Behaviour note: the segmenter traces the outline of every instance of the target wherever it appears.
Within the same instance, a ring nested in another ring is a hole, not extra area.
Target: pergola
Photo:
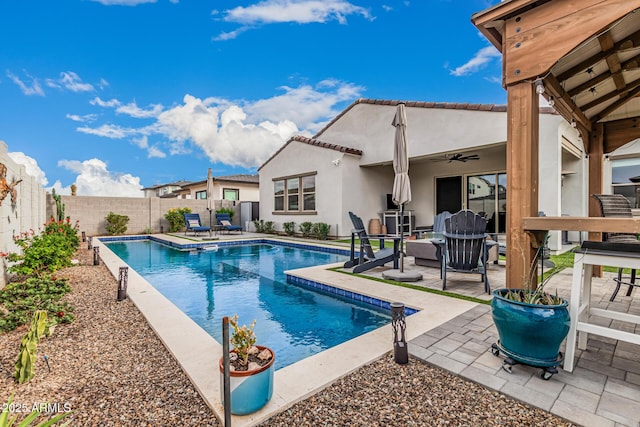
[[[472,22],[503,55],[503,86],[507,91],[507,287],[522,287],[526,271],[546,230],[565,230],[588,231],[590,240],[601,240],[601,232],[640,232],[640,220],[601,218],[597,202],[589,196],[589,217],[538,217],[538,154],[539,92],[543,95],[568,122],[575,126],[581,136],[588,159],[589,172],[588,195],[603,193],[603,173],[604,155],[640,137],[640,0],[507,0],[472,16]]]

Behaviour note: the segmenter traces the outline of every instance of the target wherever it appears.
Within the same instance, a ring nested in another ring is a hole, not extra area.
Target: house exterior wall
[[[348,180],[344,179],[342,174],[345,164],[350,164],[350,168],[357,167],[357,163],[352,162],[349,155],[301,143],[293,142],[285,147],[283,151],[264,166],[260,171],[260,184],[259,188],[260,200],[260,219],[274,222],[277,231],[283,231],[283,223],[292,221],[296,223],[296,229],[301,222],[324,222],[331,225],[330,235],[336,235],[336,225],[338,225],[338,234],[342,226],[342,192],[346,186],[350,185]],[[274,213],[274,186],[273,179],[276,178],[316,172],[316,213],[298,214],[284,214]],[[339,165],[334,165],[333,160],[340,160]]]
[[[0,140],[0,163],[4,164],[7,168],[5,179],[10,186],[13,181],[23,180],[14,187],[17,193],[16,205],[12,205],[11,194],[7,195],[0,204],[0,252],[18,252],[19,248],[14,243],[13,236],[32,229],[36,231],[41,230],[47,219],[46,210],[46,192],[36,180],[36,178],[26,173],[25,167],[14,162],[8,155],[8,146]],[[7,266],[5,259],[0,258],[0,288],[4,287],[8,278],[6,270]]]
[[[362,156],[348,155],[333,149],[320,147],[293,140],[260,169],[260,215],[263,220],[273,220],[281,231],[283,222],[294,221],[298,224],[304,221],[326,222],[332,225],[331,235],[347,237],[352,227],[348,212],[353,211],[361,217],[366,225],[371,218],[381,219],[386,206],[386,194],[392,191],[394,173],[392,165],[395,128],[391,124],[396,110],[396,106],[360,103],[355,105],[315,137],[319,141],[362,150]],[[498,111],[461,110],[440,108],[407,107],[407,128],[410,163],[409,172],[412,189],[412,201],[405,206],[405,210],[412,210],[416,225],[431,225],[435,212],[435,178],[462,175],[464,188],[467,176],[506,172],[506,112]],[[586,188],[585,160],[583,154],[578,158],[567,157],[562,148],[562,139],[568,139],[577,147],[583,147],[577,140],[578,134],[561,116],[553,114],[540,114],[539,183],[539,209],[549,215],[586,215],[586,201],[580,188]],[[311,215],[273,215],[273,178],[299,174],[316,171],[317,214]],[[434,156],[463,150],[479,154],[480,159],[466,162],[434,162]],[[577,173],[562,181],[563,163],[571,163],[570,169]],[[551,249],[558,249],[560,244],[560,232],[553,232]],[[342,160],[337,167],[331,162],[336,159]]]
[[[506,113],[497,112],[461,110],[438,108],[406,107],[407,119],[408,148],[409,158],[418,158],[440,152],[457,151],[495,143],[506,139]],[[395,130],[392,123],[396,110],[396,106],[376,105],[362,103],[356,105],[317,137],[319,140],[362,150],[361,166],[390,162],[393,156],[393,145]]]

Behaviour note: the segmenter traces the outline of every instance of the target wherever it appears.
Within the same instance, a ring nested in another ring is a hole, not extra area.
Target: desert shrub
[[[312,227],[312,233],[315,238],[319,240],[327,240],[329,232],[330,232],[331,226],[325,223],[319,222],[321,223],[314,223]]]
[[[8,268],[9,272],[27,276],[34,275],[38,276],[46,273],[50,273],[71,265],[71,259],[79,245],[79,239],[77,235],[78,223],[72,225],[69,218],[58,222],[52,218],[45,226],[44,231],[38,235],[32,228],[13,237],[14,243],[21,248],[21,253],[0,253],[0,257],[5,257],[10,262],[15,263]]]
[[[292,221],[288,222],[283,223],[283,228],[286,234],[290,236],[291,236],[295,235],[296,229],[296,223]]]
[[[172,208],[165,214],[165,218],[169,223],[170,227],[169,232],[176,232],[181,230],[185,227],[184,214],[191,213],[191,209],[187,207],[182,208]]]
[[[65,279],[47,275],[37,277],[30,277],[23,281],[8,283],[0,292],[0,332],[8,332],[29,322],[36,311],[43,310],[47,312],[49,317],[57,323],[71,323],[74,319],[73,313],[74,308],[70,303],[61,301],[62,297],[72,290]]]
[[[127,225],[129,220],[129,217],[125,215],[121,215],[111,212],[105,217],[106,224],[105,228],[110,235],[120,235],[125,233],[127,229]]]
[[[306,238],[311,237],[312,233],[313,223],[311,222],[304,222],[300,224],[299,229],[302,235],[302,236]]]

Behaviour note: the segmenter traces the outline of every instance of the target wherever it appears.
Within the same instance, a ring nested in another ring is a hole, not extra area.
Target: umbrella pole
[[[404,224],[404,203],[403,203],[401,204],[400,205],[400,272],[403,273],[404,271],[404,253],[403,246]]]

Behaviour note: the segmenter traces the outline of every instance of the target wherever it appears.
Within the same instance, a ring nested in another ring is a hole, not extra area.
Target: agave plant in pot
[[[230,352],[230,403],[231,413],[235,415],[246,415],[261,409],[271,399],[273,392],[273,384],[275,355],[272,350],[264,346],[256,345],[257,338],[254,332],[255,320],[248,326],[244,325],[240,326],[238,322],[238,314],[228,320],[232,330],[229,343],[234,347]],[[224,367],[224,360],[220,357],[219,364],[221,387],[221,399],[224,403],[223,377]]]
[[[525,271],[522,288],[508,288],[498,289],[493,292],[492,315],[499,337],[498,343],[492,345],[492,353],[497,356],[501,351],[506,356],[502,367],[509,373],[513,365],[519,363],[543,368],[541,378],[548,380],[557,370],[557,366],[563,362],[563,355],[559,350],[561,344],[568,334],[570,324],[567,300],[545,290],[545,287],[553,276],[566,266],[562,265],[555,265],[536,286],[537,263],[543,252],[546,245],[548,234],[543,244],[539,245],[536,255]],[[521,249],[523,263],[525,258]]]

